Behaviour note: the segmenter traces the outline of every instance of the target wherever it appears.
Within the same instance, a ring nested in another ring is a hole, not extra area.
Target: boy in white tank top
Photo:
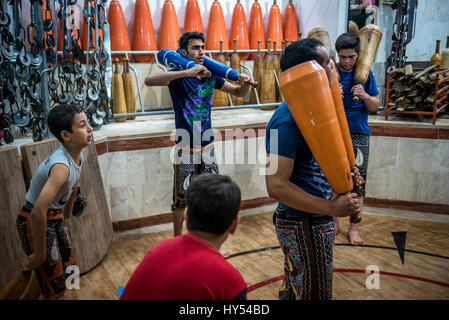
[[[28,257],[28,266],[35,271],[39,280],[43,297],[54,299],[63,297],[65,289],[65,269],[74,263],[70,242],[63,221],[70,218],[78,186],[83,159],[82,150],[92,142],[92,129],[85,114],[78,105],[59,105],[50,110],[48,117],[48,126],[53,135],[61,142],[61,146],[40,164],[32,179],[26,197],[26,202],[17,218],[17,226],[23,249]]]

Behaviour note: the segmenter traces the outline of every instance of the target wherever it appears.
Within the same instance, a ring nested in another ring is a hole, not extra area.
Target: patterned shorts
[[[46,299],[62,292],[66,289],[66,274],[65,272],[67,267],[74,264],[74,260],[71,246],[67,231],[64,225],[64,219],[62,214],[62,210],[49,210],[47,214],[46,245],[46,258],[43,264],[35,270],[41,288],[42,294]],[[31,212],[24,211],[22,210],[17,217],[16,224],[19,236],[24,250],[27,256],[31,255],[34,251],[33,239],[31,233]]]
[[[186,191],[189,185],[196,176],[203,173],[211,173],[218,174],[219,172],[214,150],[213,143],[212,143],[198,150],[193,150],[189,148],[182,148],[175,145],[174,174],[174,185],[172,210],[186,207]]]
[[[279,300],[332,300],[332,293],[333,247],[335,238],[334,231],[334,225],[332,219],[325,219],[320,221],[310,217],[296,215],[289,213],[278,206],[274,214],[273,219],[275,226],[278,239],[284,254],[284,270],[285,278],[282,283],[279,293]]]
[[[363,179],[363,184],[361,185],[362,191],[362,196],[365,196],[366,191],[365,188],[367,173],[368,168],[369,150],[369,136],[364,134],[352,133],[351,132],[351,136],[354,152],[356,163],[355,163],[358,168]]]

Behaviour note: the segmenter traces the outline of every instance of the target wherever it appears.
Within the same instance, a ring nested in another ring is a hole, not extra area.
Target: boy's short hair
[[[205,37],[203,33],[199,32],[186,32],[184,33],[183,33],[179,41],[179,42],[180,49],[184,49],[187,50],[188,46],[190,40],[194,40],[195,39],[200,40],[203,42],[205,42]]]
[[[322,46],[324,47],[322,43],[318,40],[313,38],[306,38],[297,41],[291,44],[285,48],[284,52],[281,57],[280,66],[282,71],[284,71],[299,64],[309,61],[315,60],[321,65],[323,61],[323,57],[317,53],[317,47]]]
[[[241,197],[241,193],[239,187],[230,177],[223,175],[206,173],[195,177],[189,186],[186,192],[187,204],[187,229],[213,233],[217,235],[221,235],[225,233],[237,217],[240,205]]]
[[[63,144],[63,140],[60,133],[64,130],[72,132],[73,117],[77,114],[83,112],[83,109],[79,106],[75,104],[63,104],[55,106],[51,109],[48,115],[47,121],[49,129],[54,136]]]
[[[356,34],[352,33],[342,33],[337,39],[335,43],[335,46],[337,53],[341,50],[346,49],[354,49],[357,53],[358,54],[360,50],[360,39]]]

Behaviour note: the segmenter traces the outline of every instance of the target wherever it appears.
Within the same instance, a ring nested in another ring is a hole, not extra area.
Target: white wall
[[[375,136],[371,138],[370,153],[366,191],[369,198],[407,201],[447,205],[449,204],[449,185],[447,181],[449,174],[449,140],[437,140]],[[111,152],[99,156],[99,162],[111,219],[114,222],[151,216],[171,211],[173,183],[173,167],[169,160],[171,147],[127,151]],[[227,164],[226,159],[236,159],[239,155],[243,159],[249,158],[245,144],[257,145],[257,150],[264,152],[264,137],[250,138],[245,142],[241,140],[233,140],[222,142],[216,142],[215,147],[220,173],[229,176],[236,181],[242,191],[242,200],[268,197],[264,177],[260,174],[263,164]],[[154,191],[157,185],[157,192]]]
[[[446,38],[449,34],[449,1],[445,0],[418,0],[416,35],[406,48],[407,61],[428,61],[435,50],[435,43],[437,39],[441,40],[440,54],[446,45]],[[297,13],[299,30],[305,38],[313,27],[324,27],[329,33],[330,39],[333,46],[338,35],[346,31],[347,20],[348,0],[293,0]],[[379,4],[378,24],[384,33],[380,43],[373,68],[378,86],[381,92],[381,101],[384,100],[383,92],[384,88],[386,67],[386,60],[391,53],[392,31],[395,13],[389,5]],[[163,5],[165,0],[148,0],[152,17],[155,34],[157,40]],[[120,0],[124,13],[130,39],[132,42],[132,35],[135,0]],[[220,0],[229,33],[233,9],[237,0]],[[214,0],[198,0],[202,16],[202,20],[206,35],[209,17],[209,10]],[[185,7],[188,0],[172,0],[176,10],[179,25],[182,33],[184,23]],[[268,24],[269,12],[274,0],[259,0],[264,18],[265,32]],[[241,0],[245,10],[247,20],[249,24],[250,11],[254,0]],[[23,0],[23,15],[26,26],[29,22],[29,2]],[[277,0],[283,14],[289,0]],[[77,0],[79,14],[81,16],[83,0]]]

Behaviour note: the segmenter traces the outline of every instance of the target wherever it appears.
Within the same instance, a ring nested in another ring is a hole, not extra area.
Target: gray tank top
[[[52,203],[50,204],[49,209],[62,209],[68,201],[77,182],[79,181],[81,169],[83,161],[83,154],[80,155],[80,166],[76,165],[72,158],[66,149],[61,145],[59,148],[41,163],[32,178],[29,189],[26,195],[26,200],[33,205],[35,204],[44,186],[48,179],[49,173],[53,165],[59,163],[63,164],[69,168],[69,174],[67,179],[56,195]]]

